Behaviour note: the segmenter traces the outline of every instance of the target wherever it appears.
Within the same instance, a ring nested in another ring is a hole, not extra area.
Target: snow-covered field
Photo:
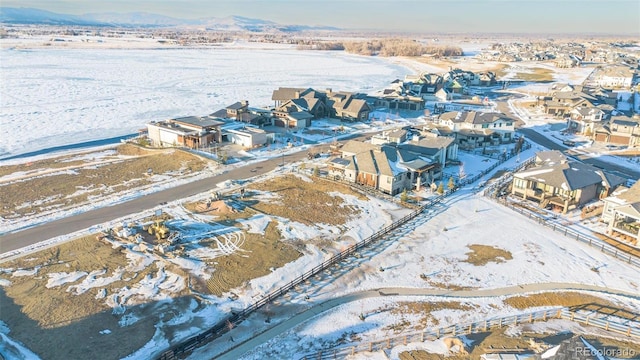
[[[13,49],[3,46],[1,51],[3,79],[0,90],[3,111],[0,117],[3,139],[0,145],[0,158],[50,147],[132,133],[149,121],[182,116],[207,114],[239,100],[248,100],[252,106],[269,106],[272,91],[279,86],[329,88],[336,90],[372,92],[415,70],[423,71],[429,67],[396,59],[389,61],[334,52],[307,52],[278,48],[138,49],[102,49],[97,53],[87,49]],[[639,293],[638,270],[564,237],[467,190],[461,190],[448,200],[445,209],[428,214],[428,220],[417,225],[361,267],[320,286],[309,303],[302,294],[293,293],[287,301],[302,307],[356,291],[390,286],[412,288],[437,288],[437,284],[483,289],[534,283],[561,282],[603,286],[634,293]],[[255,359],[303,354],[320,346],[333,343],[345,333],[356,332],[363,339],[378,339],[389,334],[388,327],[401,319],[385,310],[407,299],[396,297],[383,300],[364,300],[343,306],[303,324],[253,351],[247,358]],[[311,247],[306,256],[248,284],[236,300],[216,299],[217,306],[184,309],[171,325],[189,324],[197,318],[203,329],[215,323],[230,309],[244,306],[312,267],[329,255]],[[186,286],[185,279],[165,269],[157,260],[132,247],[129,251],[131,266],[149,266],[157,261],[157,271],[133,287],[106,298],[97,293],[96,300],[106,302],[115,309],[128,305],[127,301],[166,300]],[[366,205],[346,196],[347,204],[360,206],[373,216],[352,220],[345,234],[356,240],[365,238],[403,213],[385,202],[374,200]],[[106,274],[96,271],[49,274],[48,286],[66,288],[75,293],[97,290],[118,278],[119,273]],[[474,312],[443,310],[433,315],[442,325],[513,313],[498,298],[468,301]],[[478,266],[465,262],[470,244],[491,245],[511,253],[514,259]],[[192,328],[169,335],[158,325],[154,339],[129,358],[146,358],[149,353],[168,346],[169,341],[187,337],[200,330]],[[345,133],[386,128],[400,124],[423,121],[380,112],[374,115],[378,120],[365,125],[346,127]],[[307,238],[332,234],[332,228],[314,228],[280,219],[282,233],[289,238]],[[493,159],[485,162],[476,155],[460,153],[464,173],[471,176],[494,163]],[[0,338],[17,358],[33,358],[32,354],[11,339],[8,327],[0,321]],[[323,141],[333,137],[334,123],[316,122],[316,135],[298,135],[314,141]],[[264,231],[266,218],[257,216],[242,222],[248,232]],[[250,319],[241,325],[245,338],[265,325],[262,319]],[[558,81],[576,83],[588,75],[586,71],[571,75],[563,70],[556,77]],[[173,263],[198,274],[205,271],[198,262],[174,259]],[[186,216],[177,201],[164,207],[178,218]],[[98,224],[84,232],[91,232],[136,219],[118,219],[108,224]],[[213,350],[206,347],[196,351],[191,358],[204,360]],[[179,225],[186,227],[207,219],[183,219]],[[231,242],[220,247],[220,253],[231,251],[239,243]],[[280,153],[259,151],[255,161]],[[16,270],[12,276],[35,276],[26,270]],[[462,69],[474,70],[469,59],[459,64]],[[356,315],[364,312],[371,315],[364,324]],[[502,167],[512,168],[521,159],[512,159]],[[624,301],[625,305],[640,309],[638,302]],[[122,327],[136,320],[123,317]],[[451,175],[460,174],[460,168],[448,170]],[[104,329],[103,337],[118,329]],[[196,226],[194,233],[211,229]],[[135,192],[127,198],[142,196],[144,192]],[[78,233],[50,241],[62,241]],[[351,245],[346,241],[335,245],[341,247]],[[290,172],[291,167],[283,167],[279,172]],[[194,257],[216,255],[192,253]],[[139,216],[153,214],[153,209]],[[289,314],[275,314],[282,319]],[[436,300],[425,296],[422,301]],[[11,286],[5,280],[0,286]]]
[[[271,94],[278,87],[313,87],[321,89],[368,92],[382,87],[393,79],[404,76],[408,70],[378,58],[352,55],[339,52],[301,51],[287,49],[225,48],[181,49],[177,48],[144,50],[116,49],[15,49],[3,47],[0,51],[2,79],[0,90],[3,111],[0,117],[0,126],[3,130],[3,140],[0,146],[0,158],[46,148],[87,141],[97,140],[134,133],[148,122],[183,116],[206,115],[240,100],[248,100],[252,107],[272,106]]]

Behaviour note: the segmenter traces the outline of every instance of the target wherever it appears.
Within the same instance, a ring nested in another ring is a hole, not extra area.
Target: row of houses
[[[548,95],[538,99],[546,114],[565,118],[567,122],[567,131],[592,138],[593,141],[630,147],[640,147],[640,117],[621,114],[615,110],[619,101],[624,101],[613,91],[599,87],[586,87],[581,85],[555,84]]]
[[[511,195],[538,202],[540,207],[545,208],[550,207],[563,213],[578,208],[595,200],[602,200],[604,204],[601,220],[607,223],[609,233],[632,240],[635,244],[640,244],[640,180],[629,188],[625,187],[626,179],[586,164],[570,160],[560,152],[556,150],[538,152],[533,166],[514,174],[511,186]]]

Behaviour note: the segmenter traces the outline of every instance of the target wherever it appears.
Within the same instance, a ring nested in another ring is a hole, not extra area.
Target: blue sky
[[[94,12],[126,12],[141,11],[188,19],[237,15],[274,21],[283,24],[325,25],[351,29],[367,29],[387,31],[482,33],[598,33],[640,35],[640,0],[410,0],[327,0],[321,1],[297,0],[2,0],[2,6],[21,7],[33,7],[56,12],[71,14],[80,14]]]

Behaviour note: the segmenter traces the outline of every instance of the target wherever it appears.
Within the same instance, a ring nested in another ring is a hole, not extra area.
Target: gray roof
[[[540,164],[544,163],[549,164],[553,163],[556,164],[565,161],[567,161],[567,157],[561,152],[557,150],[550,150],[546,151],[541,151],[536,153],[536,164]]]
[[[344,153],[356,154],[367,151],[373,150],[378,148],[378,146],[373,144],[355,140],[350,140],[344,144],[340,150]]]
[[[309,119],[313,118],[313,115],[305,111],[299,111],[297,112],[293,112],[287,113],[287,116],[293,119],[298,120],[302,120]]]
[[[486,112],[464,111],[454,111],[441,114],[439,118],[445,120],[450,120],[457,123],[485,124],[493,123],[496,121],[501,119],[506,120],[510,120],[503,115],[505,114],[494,112]]]
[[[355,155],[355,161],[358,171],[373,174],[378,174],[378,171],[374,162],[374,157],[373,159],[372,151],[368,151],[364,152],[361,152]]]
[[[428,162],[422,159],[416,159],[411,161],[402,163],[402,165],[411,170],[415,171],[420,170],[433,165],[433,163]]]
[[[306,89],[302,88],[295,88],[281,87],[278,89],[273,91],[272,98],[272,100],[276,100],[283,101],[298,98],[301,93]]]
[[[351,160],[346,158],[340,158],[338,157],[333,159],[329,162],[346,167],[351,163]]]
[[[554,163],[546,164],[521,171],[515,174],[516,177],[546,184],[555,188],[571,191],[584,188],[592,185],[601,183],[603,180],[600,174],[596,172],[597,168],[584,164],[576,162],[563,162],[559,163]]]
[[[207,117],[191,116],[186,117],[176,118],[169,121],[187,124],[202,127],[204,128],[209,127],[213,127],[218,126],[224,124],[224,122],[220,121],[208,116]]]

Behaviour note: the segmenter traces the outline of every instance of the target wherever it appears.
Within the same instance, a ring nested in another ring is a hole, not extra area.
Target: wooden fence
[[[552,319],[563,319],[598,328],[617,334],[640,340],[640,328],[617,322],[575,312],[565,308],[558,308],[490,319],[469,323],[459,324],[416,332],[406,333],[391,337],[367,342],[360,342],[345,346],[322,350],[302,356],[301,360],[343,359],[361,352],[373,352],[392,348],[396,346],[412,343],[436,340],[443,337],[472,334],[489,331],[507,326],[544,321]]]
[[[403,225],[416,217],[426,209],[433,206],[442,201],[442,197],[437,197],[430,200],[409,214],[387,226],[381,229],[372,235],[358,242],[304,273],[240,311],[234,312],[212,327],[194,336],[193,336],[163,352],[158,358],[160,360],[171,360],[178,359],[189,353],[195,349],[229,331],[249,315],[269,303],[283,295],[293,288],[338,263],[352,256],[358,251],[381,239]]]

